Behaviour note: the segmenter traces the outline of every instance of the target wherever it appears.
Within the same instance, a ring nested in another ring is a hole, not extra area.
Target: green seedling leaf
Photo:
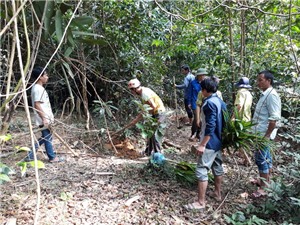
[[[19,162],[17,165],[21,167],[21,176],[24,176],[27,170],[27,162]]]
[[[40,169],[45,168],[45,165],[42,161],[38,160],[37,161],[37,168]],[[35,161],[32,161],[28,162],[29,165],[33,167],[35,166]]]
[[[11,134],[6,134],[8,135],[0,135],[0,141],[2,142],[6,142],[10,140],[11,140],[12,136]]]
[[[27,151],[28,152],[32,150],[28,147],[24,147],[16,146],[15,148],[20,151]]]
[[[71,193],[65,192],[61,192],[60,196],[61,200],[65,201],[69,201],[67,200],[71,199],[72,195]]]
[[[0,174],[0,180],[3,181],[7,182],[11,181],[9,177],[5,174]]]

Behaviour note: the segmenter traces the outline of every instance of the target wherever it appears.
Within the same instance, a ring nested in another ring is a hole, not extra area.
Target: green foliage
[[[198,184],[197,183],[198,180],[196,176],[196,170],[197,164],[185,162],[183,161],[181,162],[176,164],[174,170],[175,175],[178,181],[189,186],[193,186]],[[213,182],[214,180],[213,174],[209,172],[208,175],[208,180],[209,182]]]
[[[13,173],[13,170],[4,164],[0,162],[0,185],[6,182],[9,182],[10,180],[9,175],[12,171]]]
[[[262,149],[266,146],[270,146],[271,145],[271,141],[260,135],[252,132],[252,127],[256,125],[253,122],[249,121],[250,122],[243,121],[236,111],[235,112],[235,119],[231,119],[231,117],[228,111],[226,111],[222,113],[224,113],[225,125],[223,129],[222,137],[223,141],[222,139],[223,148],[227,148],[228,150],[232,148],[234,151],[238,151],[242,148],[249,151],[251,149]]]
[[[179,181],[190,186],[192,186],[196,184],[197,182],[197,178],[195,174],[196,168],[196,164],[193,164],[185,162],[181,162],[177,164],[176,165],[174,170],[177,180]]]
[[[12,139],[12,135],[11,134],[8,134],[4,135],[0,135],[0,143],[3,143],[8,141]]]
[[[21,162],[17,163],[17,166],[19,166],[21,170],[21,176],[24,176],[27,171],[27,166],[30,165],[31,167],[35,167],[35,161],[31,161],[29,162]],[[40,169],[45,168],[45,164],[42,161],[38,160],[36,161],[37,163],[37,168]]]
[[[60,199],[65,202],[66,202],[71,199],[72,199],[73,195],[71,193],[67,192],[61,192],[60,195]]]
[[[260,218],[259,218],[255,215],[250,216],[250,218],[246,218],[246,217],[243,212],[239,211],[237,211],[237,212],[231,215],[231,217],[224,215],[225,219],[228,224],[237,225],[252,225],[256,224],[257,225],[268,224],[268,221],[264,220]]]

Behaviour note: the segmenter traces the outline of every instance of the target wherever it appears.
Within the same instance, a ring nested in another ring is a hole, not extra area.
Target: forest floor
[[[58,140],[54,140],[54,145],[59,155],[63,155],[67,160],[62,163],[47,163],[47,158],[42,152],[38,152],[38,156],[45,164],[45,169],[39,169],[40,192],[41,190],[38,224],[43,225],[51,224],[62,225],[75,224],[79,225],[86,224],[198,224],[226,224],[224,215],[230,216],[235,212],[244,208],[254,200],[248,197],[257,188],[249,183],[249,177],[257,177],[257,172],[253,162],[248,168],[240,164],[241,159],[234,155],[224,155],[224,162],[225,172],[222,190],[223,196],[223,202],[216,202],[213,198],[207,197],[207,203],[205,211],[187,211],[182,205],[193,202],[197,195],[197,186],[190,187],[177,181],[174,176],[168,174],[168,170],[153,170],[148,165],[148,160],[141,158],[136,153],[143,150],[143,141],[136,141],[141,137],[130,137],[130,147],[123,148],[117,148],[118,155],[113,149],[101,144],[94,136],[79,130],[81,125],[77,124],[66,128],[57,126],[56,130],[80,157],[76,157],[65,148]],[[30,137],[16,129],[13,133],[13,141],[1,146],[1,162],[11,167],[15,173],[10,175],[11,181],[2,185],[1,190],[0,225],[5,224],[10,219],[18,224],[33,224],[34,217],[37,212],[37,185],[34,168],[28,168],[25,176],[21,176],[20,168],[15,164],[24,158],[26,153],[17,153],[11,154],[13,147],[17,145],[24,146],[30,144]],[[167,131],[165,137],[168,142],[173,143],[175,147],[164,147],[164,154],[167,158],[178,162],[183,161],[195,163],[197,158],[191,151],[191,145],[196,143],[188,140],[190,135],[190,126],[183,126],[179,130],[175,124],[174,117],[169,117]],[[24,119],[20,116],[16,118],[14,125],[19,125]],[[213,183],[209,182],[208,191],[213,191]],[[166,163],[169,167],[175,165]]]

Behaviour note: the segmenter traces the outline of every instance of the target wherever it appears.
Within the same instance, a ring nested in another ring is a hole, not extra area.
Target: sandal
[[[186,205],[184,205],[184,207],[186,210],[197,211],[203,211],[205,209],[205,205],[200,205],[200,203],[198,202],[193,202],[195,203],[190,203]]]
[[[62,157],[57,156],[53,159],[48,161],[51,163],[56,163],[63,162],[66,160]]]

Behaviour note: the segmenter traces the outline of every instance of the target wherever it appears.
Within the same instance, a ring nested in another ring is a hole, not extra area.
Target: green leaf
[[[64,54],[65,57],[69,57],[72,52],[73,52],[74,48],[72,47],[68,47],[64,53]]]
[[[27,162],[19,162],[17,165],[21,167],[21,176],[24,176],[25,172],[26,174],[27,168]]]
[[[45,168],[45,165],[42,161],[38,160],[37,161],[37,168],[40,169]],[[31,161],[27,163],[33,167],[35,167],[35,161]]]
[[[164,44],[164,42],[160,40],[156,39],[152,41],[152,46],[156,46],[157,47],[165,45]]]
[[[148,137],[148,136],[147,132],[143,131],[142,130],[141,136],[145,139],[149,138]]]
[[[0,180],[8,182],[10,181],[10,178],[5,174],[0,174]]]
[[[60,42],[63,36],[63,32],[62,23],[63,22],[62,17],[62,13],[60,9],[59,8],[56,12],[55,19],[55,23],[56,35],[58,43]]]
[[[27,151],[28,152],[32,150],[28,147],[24,147],[16,146],[15,148],[20,151]]]
[[[46,3],[47,5],[45,15],[44,21],[44,25],[45,33],[44,33],[46,37],[50,34],[51,36],[50,31],[50,23],[52,18],[54,14],[54,1],[47,1]]]
[[[71,25],[73,26],[77,26],[81,28],[85,28],[83,27],[87,28],[91,26],[92,25],[94,21],[92,17],[88,16],[79,16],[81,17],[76,17],[72,20]]]
[[[10,140],[11,140],[12,136],[11,134],[8,134],[4,135],[0,135],[0,142],[6,142]]]
[[[64,61],[63,62],[63,66],[67,69],[69,76],[73,79],[74,79],[74,75],[68,63]]]

